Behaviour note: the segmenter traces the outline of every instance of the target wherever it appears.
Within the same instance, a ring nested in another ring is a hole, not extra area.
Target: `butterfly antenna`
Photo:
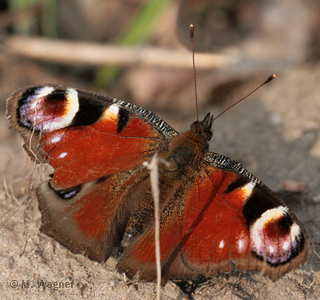
[[[261,84],[248,94],[244,97],[239,100],[230,106],[215,117],[214,117],[213,121],[215,120],[226,112],[230,109],[238,104],[249,97],[251,95],[259,89],[264,85],[268,83],[273,80],[276,76],[277,75],[273,74],[270,76]]]
[[[197,93],[196,75],[195,61],[194,48],[194,25],[192,24],[190,24],[190,33],[191,49],[192,53],[193,67],[194,87],[195,95],[196,111],[197,117],[197,122],[199,118],[198,106]]]

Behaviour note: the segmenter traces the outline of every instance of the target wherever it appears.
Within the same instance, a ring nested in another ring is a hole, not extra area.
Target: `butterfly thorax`
[[[207,152],[209,148],[209,144],[208,143],[212,137],[212,132],[211,128],[212,124],[212,116],[209,114],[207,114],[203,121],[196,121],[192,123],[189,130],[183,134],[182,134],[171,139],[169,146],[169,150],[160,154],[160,156],[167,160],[170,164],[169,167],[163,167],[168,173],[169,177],[175,177],[183,175],[198,169],[202,161],[204,156]]]

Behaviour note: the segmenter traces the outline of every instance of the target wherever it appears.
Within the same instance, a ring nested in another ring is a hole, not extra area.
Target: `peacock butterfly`
[[[169,166],[159,165],[160,201],[160,233],[162,280],[163,285],[170,278],[193,278],[201,274],[209,277],[221,272],[229,271],[234,267],[244,271],[262,271],[274,280],[304,263],[308,257],[309,244],[307,235],[302,225],[293,213],[269,188],[237,162],[225,156],[208,151],[208,143],[212,137],[212,116],[209,112],[203,120],[192,123],[189,130],[181,135],[159,117],[144,108],[100,94],[59,85],[45,85],[21,89],[12,94],[7,101],[7,114],[11,128],[18,130],[24,141],[24,148],[34,161],[51,165],[54,171],[50,179],[39,186],[36,192],[42,217],[41,231],[59,242],[73,252],[83,254],[96,261],[104,263],[119,247],[123,251],[115,268],[120,272],[124,272],[131,278],[137,274],[141,280],[156,281],[153,201],[150,188],[149,171],[143,166],[143,162],[150,160],[155,153],[169,162]]]

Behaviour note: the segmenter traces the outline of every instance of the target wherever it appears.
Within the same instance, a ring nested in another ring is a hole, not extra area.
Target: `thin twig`
[[[100,66],[107,64],[121,66],[128,66],[136,64],[143,65],[163,67],[192,69],[192,65],[190,61],[190,53],[186,50],[165,50],[158,48],[145,46],[132,48],[126,47],[120,47],[112,45],[106,45],[94,43],[68,41],[29,37],[17,36],[11,36],[6,39],[4,43],[8,52],[28,58],[43,61],[67,64],[96,65]],[[197,54],[197,69],[218,69],[223,67],[232,62],[225,55],[211,54]]]

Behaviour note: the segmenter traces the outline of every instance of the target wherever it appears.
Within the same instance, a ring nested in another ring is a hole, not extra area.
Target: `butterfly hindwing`
[[[40,185],[37,190],[37,195],[42,218],[41,231],[46,234],[54,238],[73,252],[83,254],[97,261],[102,262],[106,260],[119,245],[127,222],[137,201],[137,195],[144,192],[148,177],[148,173],[142,167],[138,167],[132,171],[117,173],[95,181],[83,184],[79,189],[71,190],[63,194],[57,192],[50,187],[50,183],[46,182]]]

